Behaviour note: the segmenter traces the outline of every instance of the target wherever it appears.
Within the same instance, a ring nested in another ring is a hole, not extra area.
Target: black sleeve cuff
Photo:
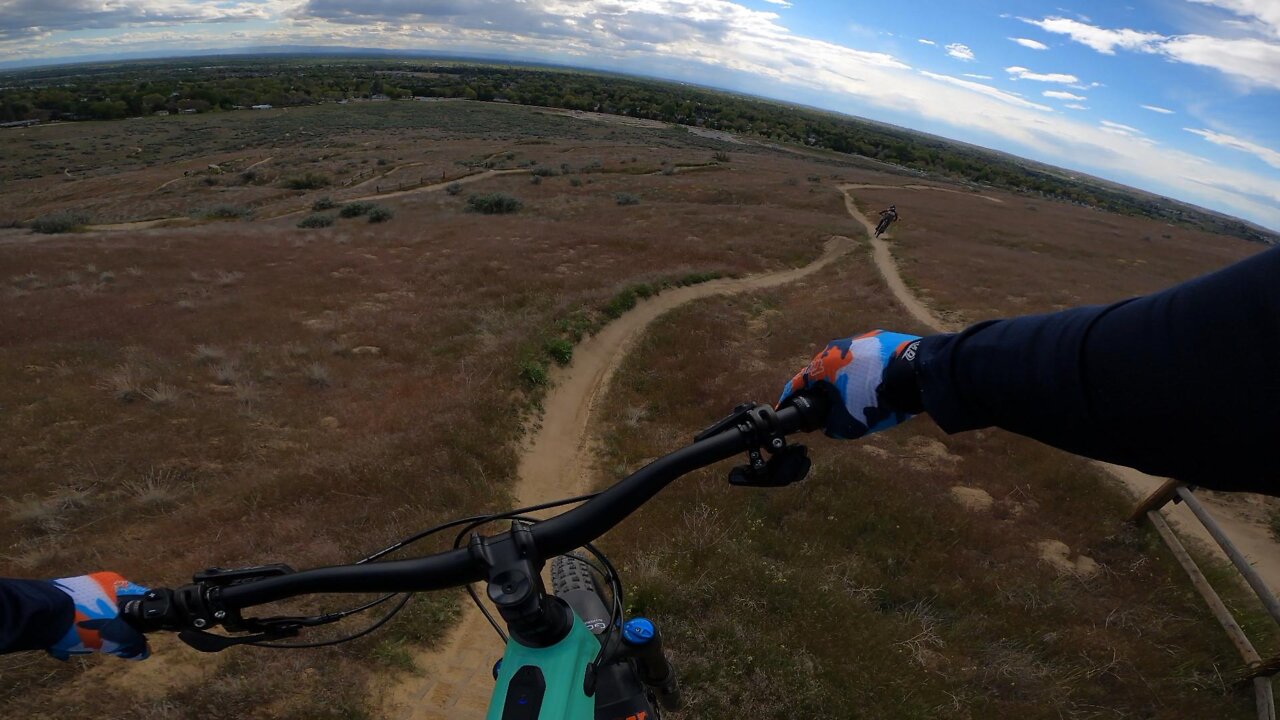
[[[49,648],[64,636],[74,619],[74,605],[71,597],[59,589],[50,581],[0,578],[0,653]]]

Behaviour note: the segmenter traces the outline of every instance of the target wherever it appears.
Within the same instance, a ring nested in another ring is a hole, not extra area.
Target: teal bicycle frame
[[[575,614],[573,628],[565,638],[551,647],[533,648],[521,644],[513,638],[508,638],[486,720],[509,720],[513,718],[533,720],[594,720],[595,700],[585,694],[584,683],[587,668],[601,650],[600,641]],[[524,695],[518,687],[514,694],[510,685],[516,673],[524,667],[536,668],[546,684],[538,707],[514,707],[508,708],[508,704],[519,705],[538,702],[537,698]]]

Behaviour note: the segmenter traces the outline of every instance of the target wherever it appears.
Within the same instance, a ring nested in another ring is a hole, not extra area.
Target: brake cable
[[[606,555],[591,543],[586,543],[582,547],[592,554],[607,570],[603,570],[588,561],[578,558],[598,573],[609,583],[612,599],[608,624],[608,634],[591,664],[594,671],[598,672],[607,657],[610,647],[618,635],[620,620],[623,614],[623,591],[620,577],[613,565]],[[540,520],[515,514],[529,510],[514,510],[471,523],[458,533],[455,539],[454,548],[461,547],[463,539],[474,529],[490,522],[505,519],[536,524]],[[508,642],[508,637],[492,614],[479,598],[472,583],[465,586],[471,599],[504,643]],[[595,494],[559,501],[549,505],[569,504],[580,499],[587,499]]]
[[[369,634],[388,622],[406,606],[415,593],[389,593],[356,608],[305,618],[280,617],[256,619],[255,622],[269,626],[273,624],[315,627],[335,623],[353,615],[368,611],[399,595],[403,595],[400,601],[384,615],[362,630],[340,638],[309,643],[279,643],[267,641],[244,643],[251,646],[275,649],[301,649],[331,646],[354,640]],[[466,532],[486,523],[525,513],[544,510],[587,501],[600,493],[590,493],[577,496],[489,515],[481,515],[448,521],[400,540],[355,562],[357,565],[371,562],[444,530],[468,523]],[[506,642],[506,637],[492,616],[480,601],[472,586],[468,584],[467,589],[473,600]]]

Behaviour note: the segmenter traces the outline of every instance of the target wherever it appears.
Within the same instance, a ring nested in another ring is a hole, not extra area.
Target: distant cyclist
[[[879,215],[880,219],[875,231],[875,236],[878,237],[888,229],[891,224],[899,219],[895,205],[890,205],[888,209],[880,211]]]

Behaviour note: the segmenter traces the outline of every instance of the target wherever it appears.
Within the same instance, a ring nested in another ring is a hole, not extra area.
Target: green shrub
[[[462,185],[457,182],[453,182],[446,186],[446,191],[450,196],[455,196],[461,193],[462,189]]]
[[[327,176],[318,173],[308,172],[302,175],[288,178],[283,182],[287,188],[295,190],[309,190],[318,189],[329,186],[331,182]]]
[[[570,314],[569,316],[560,318],[556,324],[557,330],[568,335],[575,343],[579,341],[588,333],[592,330],[593,324],[589,315],[584,311],[580,309]]]
[[[559,365],[562,366],[568,365],[572,358],[573,350],[573,343],[563,338],[549,339],[545,344],[545,348],[547,355]]]
[[[634,308],[637,302],[637,294],[633,288],[627,288],[617,294],[606,303],[602,310],[605,315],[611,319],[617,319],[626,312]]]
[[[380,223],[388,221],[394,217],[394,213],[391,209],[384,206],[377,205],[370,209],[367,214],[369,223]]]
[[[534,175],[531,179],[531,184],[536,185],[541,184],[542,176]]]
[[[332,209],[338,206],[336,203],[330,196],[325,196],[315,201],[312,205],[312,210],[317,212]]]
[[[640,197],[630,193],[621,192],[616,194],[615,195],[615,201],[617,205],[622,206],[638,205],[641,201]]]
[[[519,369],[519,376],[524,383],[531,388],[537,388],[546,386],[548,382],[548,368],[545,361],[536,359],[529,359],[522,362]]]
[[[583,181],[579,178],[575,177],[571,178],[569,182],[572,187],[580,187],[583,185]]]
[[[731,157],[725,152],[722,151],[714,153],[713,158],[716,162],[721,162],[726,163],[731,161]]]
[[[678,279],[675,284],[678,286],[683,286],[699,284],[724,277],[722,273],[714,271],[708,271],[699,273],[690,273]]]
[[[659,289],[653,285],[648,283],[641,283],[632,287],[635,293],[639,298],[646,299],[659,293]]]
[[[378,206],[373,203],[365,201],[357,201],[343,205],[339,211],[339,215],[344,218],[352,218],[365,215]]]
[[[468,203],[470,211],[486,214],[506,214],[518,212],[523,207],[523,203],[518,199],[505,193],[491,193],[482,195],[474,195],[468,198]]]
[[[531,171],[534,176],[543,177],[552,177],[557,176],[561,173],[553,168],[545,166],[539,166]]]
[[[298,228],[320,228],[329,227],[333,225],[335,221],[333,215],[319,214],[313,214],[304,218],[296,224]]]
[[[83,212],[71,210],[60,210],[33,220],[30,225],[31,229],[35,232],[45,234],[54,234],[71,232],[89,223],[89,217]]]

